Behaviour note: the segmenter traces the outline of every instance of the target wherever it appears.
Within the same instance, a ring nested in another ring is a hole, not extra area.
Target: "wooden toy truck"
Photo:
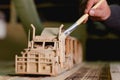
[[[62,25],[58,28],[45,28],[41,34],[42,35],[35,35],[35,28],[32,24],[33,31],[32,38],[32,40],[28,39],[28,48],[26,48],[24,52],[21,52],[22,57],[21,55],[20,57],[16,55],[15,70],[17,74],[33,74],[46,75],[50,75],[54,76],[74,67],[75,65],[81,63],[82,61],[82,50],[80,42],[75,38],[70,36],[65,37],[63,36],[62,35],[63,31],[62,30],[63,25]]]
[[[19,74],[32,74],[49,75],[54,75],[54,76],[74,67],[75,65],[81,63],[82,61],[82,50],[81,45],[77,39],[73,37],[69,36],[68,35],[79,25],[87,18],[89,17],[89,14],[85,14],[80,18],[70,27],[65,31],[62,30],[63,25],[60,26],[60,28],[45,28],[42,33],[41,35],[35,35],[35,28],[32,24],[33,31],[32,40],[30,41],[28,41],[28,48],[23,52],[21,52],[22,56],[20,57],[19,58],[16,54],[16,61],[15,65],[16,73]],[[100,1],[91,8],[95,9],[105,0],[100,0]]]

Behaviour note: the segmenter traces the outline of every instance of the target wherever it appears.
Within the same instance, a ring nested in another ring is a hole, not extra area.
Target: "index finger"
[[[88,0],[87,5],[85,10],[85,14],[86,12],[88,14],[90,10],[99,0]]]

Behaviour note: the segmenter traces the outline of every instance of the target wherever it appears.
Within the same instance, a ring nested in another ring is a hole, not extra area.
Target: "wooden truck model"
[[[82,59],[82,50],[81,46],[79,42],[76,38],[69,36],[70,33],[87,18],[89,17],[89,14],[85,14],[80,18],[70,27],[65,31],[62,30],[63,26],[62,24],[60,27],[61,28],[45,28],[41,34],[42,35],[35,35],[35,28],[32,24],[33,32],[32,38],[31,42],[29,39],[28,44],[28,48],[23,52],[21,52],[22,56],[20,57],[19,58],[16,54],[15,67],[17,75],[18,74],[33,74],[48,75],[52,75],[54,76],[72,68],[73,67],[78,64],[81,63]],[[100,0],[100,1],[91,8],[95,9],[105,0]]]
[[[28,48],[26,48],[24,52],[21,52],[21,55],[23,56],[20,57],[16,55],[15,70],[17,74],[33,74],[46,75],[50,75],[54,76],[72,68],[73,67],[78,64],[81,63],[82,59],[82,50],[80,42],[75,38],[70,36],[65,36],[67,37],[62,36],[63,30],[62,31],[63,25],[62,25],[58,28],[44,28],[44,29],[41,34],[42,35],[35,35],[35,27],[32,25],[31,25],[33,30],[32,39],[33,40],[28,39]]]

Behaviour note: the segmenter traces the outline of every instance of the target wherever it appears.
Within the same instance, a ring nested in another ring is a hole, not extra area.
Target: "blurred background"
[[[66,30],[70,25],[71,25],[82,15],[85,8],[86,0],[39,0],[0,0],[0,62],[5,61],[14,61],[15,57],[16,54],[20,55],[20,52],[24,50],[27,46],[27,40],[28,30],[31,29],[30,26],[30,24],[34,24],[36,27],[37,33],[35,34],[40,34],[40,33],[44,27],[58,27],[62,24],[64,24]],[[86,23],[88,24],[83,24],[78,27],[71,35],[79,39],[81,42],[83,46],[84,52],[84,56],[83,56],[85,61],[120,61],[120,55],[119,57],[120,51],[120,43],[119,32],[109,28],[98,22],[94,22],[90,20]],[[119,0],[108,0],[109,5],[114,4],[120,4]]]

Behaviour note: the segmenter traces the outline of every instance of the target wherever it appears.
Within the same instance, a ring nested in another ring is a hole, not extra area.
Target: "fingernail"
[[[95,12],[94,10],[90,10],[89,14],[91,15],[89,16],[94,16]]]

